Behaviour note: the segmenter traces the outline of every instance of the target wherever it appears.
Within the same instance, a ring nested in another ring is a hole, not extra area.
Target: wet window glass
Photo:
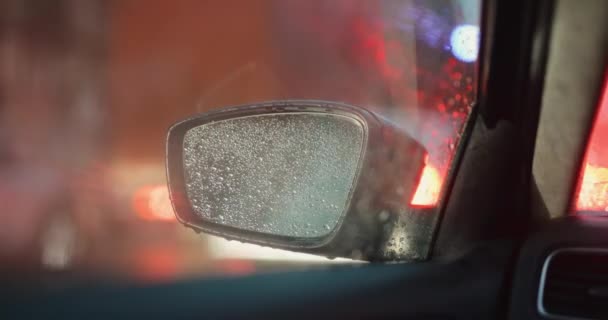
[[[368,109],[408,133],[427,150],[425,166],[409,205],[412,209],[433,211],[441,202],[450,167],[475,100],[477,83],[476,72],[479,42],[480,2],[475,0],[324,0],[226,0],[198,1],[126,0],[120,1],[10,0],[0,3],[0,208],[3,226],[0,232],[0,262],[7,273],[22,272],[43,273],[61,271],[122,277],[152,281],[197,276],[247,274],[252,272],[352,262],[249,245],[193,232],[177,222],[167,193],[165,169],[165,147],[167,130],[173,123],[198,113],[236,105],[283,99],[309,99],[337,101]]]

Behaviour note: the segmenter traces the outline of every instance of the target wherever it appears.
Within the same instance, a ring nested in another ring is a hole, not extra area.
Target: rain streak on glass
[[[303,238],[321,237],[327,235],[337,226],[347,206],[362,155],[365,138],[364,126],[357,120],[344,116],[305,112],[252,116],[209,123],[189,130],[184,137],[184,160],[186,188],[194,212],[201,217],[212,222],[263,233]]]

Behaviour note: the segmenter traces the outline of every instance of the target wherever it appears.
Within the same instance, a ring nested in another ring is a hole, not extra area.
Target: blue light
[[[454,56],[459,60],[465,62],[473,62],[477,60],[479,48],[479,27],[474,25],[460,25],[453,29],[450,37],[451,51]]]

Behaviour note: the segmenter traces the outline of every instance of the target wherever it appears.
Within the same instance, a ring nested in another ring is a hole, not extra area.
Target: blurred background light
[[[440,175],[438,169],[427,163],[424,168],[413,197],[410,203],[411,206],[418,207],[432,207],[436,205],[439,199],[443,179]]]
[[[133,206],[136,213],[139,217],[145,220],[170,221],[175,221],[175,216],[172,207],[167,187],[164,185],[153,185],[149,186],[144,186],[136,191],[133,197]]]
[[[474,62],[477,60],[479,48],[479,27],[474,25],[460,25],[454,28],[451,34],[450,38],[451,52],[457,59],[463,62]]]
[[[607,74],[595,119],[590,135],[582,168],[578,191],[576,195],[574,206],[575,211],[584,211],[605,214],[608,210],[608,72]]]

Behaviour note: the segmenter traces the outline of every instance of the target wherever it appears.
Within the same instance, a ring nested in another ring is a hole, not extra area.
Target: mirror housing
[[[340,103],[304,100],[300,101],[279,101],[228,108],[200,115],[177,123],[169,129],[167,140],[167,174],[171,200],[177,219],[188,227],[224,238],[295,251],[334,257],[343,257],[366,260],[389,260],[394,258],[386,249],[387,243],[395,240],[393,229],[398,228],[421,174],[426,153],[423,147],[404,132],[364,109]]]

